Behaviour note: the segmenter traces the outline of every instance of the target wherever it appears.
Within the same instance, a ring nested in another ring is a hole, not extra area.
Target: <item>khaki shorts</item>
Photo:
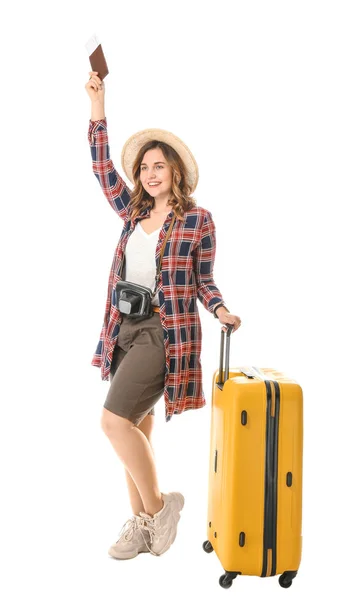
[[[104,404],[105,408],[114,413],[129,420],[137,426],[149,413],[154,415],[154,406],[164,392],[164,384],[166,364],[163,330],[159,312],[154,312],[151,317],[137,322],[124,314],[114,352],[110,372],[111,385]]]

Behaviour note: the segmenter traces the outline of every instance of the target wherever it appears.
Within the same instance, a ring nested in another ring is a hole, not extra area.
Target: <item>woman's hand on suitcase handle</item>
[[[224,310],[223,309],[222,313],[220,307],[217,311],[218,318],[220,323],[225,326],[226,324],[230,324],[233,325],[232,333],[236,331],[241,325],[241,321],[240,317]],[[222,331],[226,332],[227,331],[227,327],[222,327]]]

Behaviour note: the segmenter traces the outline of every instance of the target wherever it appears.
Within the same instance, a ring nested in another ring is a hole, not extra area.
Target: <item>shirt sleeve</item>
[[[195,274],[197,285],[197,295],[203,306],[217,318],[214,312],[215,308],[217,308],[219,304],[224,305],[223,297],[215,283],[213,276],[216,248],[216,231],[211,212],[207,211],[202,227],[201,240],[199,244],[193,252],[193,267]]]
[[[89,120],[88,137],[88,141],[90,146],[92,162],[92,168],[95,175],[101,186],[102,190],[110,205],[121,218],[125,220],[128,214],[131,191],[123,179],[116,170],[110,157],[110,150],[108,142],[107,119],[105,118],[95,121]]]

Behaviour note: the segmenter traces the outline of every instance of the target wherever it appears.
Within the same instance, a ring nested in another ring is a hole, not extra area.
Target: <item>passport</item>
[[[91,66],[91,70],[98,72],[98,77],[102,80],[107,76],[109,72],[105,57],[103,51],[102,46],[97,35],[93,34],[85,45],[88,53]]]

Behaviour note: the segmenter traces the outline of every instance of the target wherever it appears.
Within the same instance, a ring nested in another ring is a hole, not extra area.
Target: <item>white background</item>
[[[224,597],[270,598],[346,592],[355,583],[357,525],[356,461],[357,415],[357,222],[354,211],[357,200],[357,24],[356,2],[307,1],[137,2],[17,2],[2,20],[1,237],[2,308],[1,313],[1,596],[9,600],[25,597],[85,599],[120,598],[126,593],[153,598],[182,598],[189,593],[208,598]],[[300,571],[290,590],[280,589],[276,578],[237,577],[230,591],[221,589],[218,580],[223,570],[216,556],[201,550],[206,534],[212,375],[218,366],[221,325],[198,303],[203,330],[202,362],[207,406],[164,421],[164,398],[157,403],[154,442],[161,491],[181,490],[186,500],[174,545],[159,558],[144,553],[132,561],[111,560],[106,551],[131,513],[122,465],[100,426],[101,411],[110,384],[101,380],[100,370],[90,365],[101,330],[111,261],[123,224],[108,204],[93,173],[87,135],[91,103],[85,89],[90,67],[84,44],[94,32],[100,38],[110,72],[106,79],[106,106],[111,156],[118,171],[123,144],[132,133],[150,126],[174,131],[191,149],[200,167],[200,180],[194,195],[199,205],[211,210],[218,234],[214,278],[231,312],[242,317],[242,327],[231,336],[230,366],[273,367],[294,377],[304,391],[303,553]]]

